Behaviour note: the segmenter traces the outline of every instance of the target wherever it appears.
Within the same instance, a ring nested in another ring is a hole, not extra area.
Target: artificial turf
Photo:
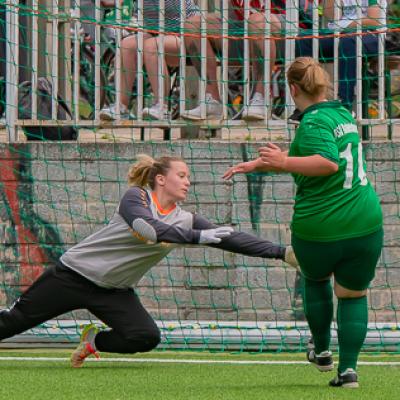
[[[71,369],[67,360],[70,351],[18,351],[0,350],[0,357],[48,357],[61,358],[61,361],[26,361],[0,360],[0,399],[8,400],[21,399],[27,400],[92,399],[122,400],[129,399],[163,400],[196,399],[282,399],[286,400],[313,399],[319,400],[332,399],[390,400],[400,398],[400,366],[359,366],[360,389],[350,389],[328,388],[327,383],[334,373],[320,373],[310,365],[293,365],[195,364],[146,362],[131,363],[117,362],[88,362],[80,369]],[[304,360],[303,355],[293,354],[227,354],[167,352],[153,352],[145,355],[137,355],[133,358],[179,360],[183,359],[261,361]],[[381,356],[362,356],[362,360],[375,361],[400,361],[400,356],[385,355]],[[103,358],[112,357],[122,357],[118,355],[103,355]]]

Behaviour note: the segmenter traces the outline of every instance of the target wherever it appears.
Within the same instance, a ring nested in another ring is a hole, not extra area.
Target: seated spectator
[[[324,16],[328,19],[328,29],[320,33],[319,46],[320,59],[325,61],[328,59],[333,60],[334,54],[334,37],[323,37],[324,34],[332,34],[335,28],[334,15],[334,8],[341,4],[340,11],[341,14],[337,26],[341,32],[346,32],[355,31],[360,23],[363,31],[370,31],[371,34],[362,35],[362,49],[363,55],[378,55],[378,35],[374,32],[380,27],[384,27],[386,22],[384,17],[386,10],[386,0],[362,0],[361,4],[361,20],[358,20],[357,9],[359,2],[356,0],[325,0],[323,7]],[[351,110],[354,98],[354,91],[356,83],[356,35],[342,37],[339,40],[339,78],[338,95],[345,107]],[[301,56],[312,56],[312,38],[296,40],[296,57]]]
[[[258,0],[250,0],[251,13],[249,19],[249,35],[257,38],[251,40],[251,53],[253,60],[252,64],[254,75],[256,78],[254,94],[243,110],[242,118],[249,120],[263,120],[265,116],[264,85],[263,81],[264,77],[263,63],[264,55],[264,34],[265,16],[263,12],[263,4]],[[206,52],[207,62],[206,105],[206,119],[223,119],[222,106],[218,89],[217,72],[217,65],[215,52],[222,54],[222,21],[219,15],[215,14],[208,14],[206,19],[207,27],[207,33],[210,35],[219,35],[218,39],[213,37],[208,39]],[[187,52],[196,68],[199,74],[201,74],[200,62],[199,54],[201,53],[200,39],[200,33],[201,15],[195,15],[187,20],[186,27],[187,31],[193,33],[198,33],[198,36],[186,36],[185,41]],[[266,23],[270,23],[270,31],[272,35],[279,35],[281,30],[281,22],[279,14],[283,12],[281,8],[272,5],[271,14],[271,20]],[[244,18],[243,0],[232,0],[232,4],[238,21],[242,21]],[[192,120],[201,120],[200,106],[186,112],[181,117]],[[271,71],[274,66],[276,58],[276,47],[275,40],[270,40],[270,63]]]
[[[155,102],[151,107],[147,107],[143,109],[143,118],[163,119],[168,117],[168,102],[166,98],[163,106],[158,102],[159,98],[158,65],[159,61],[158,54],[160,50],[160,36],[156,32],[160,31],[159,24],[159,0],[144,0],[143,8],[144,28],[143,40],[144,38],[143,57],[144,63],[154,96]],[[180,38],[175,33],[180,31],[180,20],[181,16],[180,7],[180,0],[165,0],[165,11],[164,60],[164,92],[166,97],[169,93],[170,79],[167,66],[174,67],[179,65],[180,43]],[[121,90],[120,119],[134,119],[135,117],[129,110],[129,104],[132,94],[132,90],[137,74],[137,55],[139,51],[138,46],[137,35],[135,34],[124,38],[121,42]],[[113,120],[117,118],[115,103],[101,110],[100,115],[100,119]],[[199,14],[199,10],[192,0],[186,0],[186,14],[189,18]],[[134,11],[137,17],[137,6]]]

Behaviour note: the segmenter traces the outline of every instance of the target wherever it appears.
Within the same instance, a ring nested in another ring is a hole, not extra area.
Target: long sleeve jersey
[[[147,271],[161,260],[177,246],[199,244],[201,230],[217,227],[203,217],[183,210],[178,205],[168,212],[159,209],[157,202],[150,191],[139,187],[131,187],[124,195],[114,215],[107,225],[71,248],[61,256],[60,260],[63,264],[100,286],[108,288],[127,288],[135,286]],[[221,243],[211,246],[221,249],[256,257],[284,259],[285,247],[278,246],[249,234],[240,232],[233,232],[229,237],[222,239]]]

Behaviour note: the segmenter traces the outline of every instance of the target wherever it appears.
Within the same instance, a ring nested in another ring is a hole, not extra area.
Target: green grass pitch
[[[71,350],[28,350],[22,351],[0,350],[0,399],[9,400],[19,399],[30,400],[79,400],[120,400],[131,399],[162,400],[197,399],[201,400],[232,399],[273,399],[296,400],[307,399],[320,400],[331,399],[392,400],[400,398],[400,355],[363,355],[361,360],[372,362],[385,361],[398,362],[397,366],[383,365],[360,365],[359,370],[360,389],[348,389],[330,388],[326,385],[334,373],[320,373],[310,365],[298,364],[261,365],[257,364],[234,364],[235,361],[304,361],[304,354],[233,354],[184,352],[165,352],[155,351],[149,354],[130,356],[102,355],[102,359],[113,358],[131,358],[143,360],[138,362],[104,361],[87,361],[82,369],[70,369],[68,358]],[[231,361],[231,364],[196,363],[190,364],[178,362],[180,360]],[[10,357],[29,357],[28,361],[4,359]],[[54,361],[38,360],[38,357],[49,357],[59,359]]]

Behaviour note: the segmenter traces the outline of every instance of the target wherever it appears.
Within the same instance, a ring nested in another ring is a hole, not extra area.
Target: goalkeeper
[[[339,350],[338,375],[330,382],[330,386],[345,387],[358,387],[358,379],[356,371],[357,359],[367,333],[368,318],[367,289],[374,276],[383,243],[382,214],[379,200],[365,173],[365,164],[356,124],[349,111],[338,102],[327,100],[327,93],[330,83],[326,73],[313,58],[303,57],[295,60],[288,70],[287,77],[291,95],[298,109],[302,111],[300,124],[288,153],[271,143],[259,150],[260,158],[231,167],[224,176],[227,180],[235,174],[255,171],[292,172],[297,188],[292,225],[292,245],[305,279],[304,296],[304,308],[316,348],[308,350],[308,360],[322,372],[334,369],[330,347],[330,328],[333,317],[333,296],[330,278],[334,277],[334,291],[338,298],[337,319]]]
[[[128,175],[129,186],[110,222],[99,231],[91,235],[64,253],[56,265],[46,270],[38,279],[14,304],[11,309],[0,312],[0,340],[13,336],[66,312],[76,309],[86,308],[111,329],[101,331],[93,324],[86,326],[82,333],[80,344],[71,357],[72,367],[80,367],[89,355],[102,351],[114,353],[131,353],[151,351],[160,341],[160,330],[141,303],[133,288],[148,270],[179,245],[207,245],[256,257],[281,259],[297,267],[297,262],[290,247],[284,248],[246,233],[236,232],[230,227],[217,227],[204,218],[181,209],[177,203],[186,199],[190,184],[189,168],[181,158],[163,157],[157,160],[145,155],[140,155],[137,162],[130,169]]]

